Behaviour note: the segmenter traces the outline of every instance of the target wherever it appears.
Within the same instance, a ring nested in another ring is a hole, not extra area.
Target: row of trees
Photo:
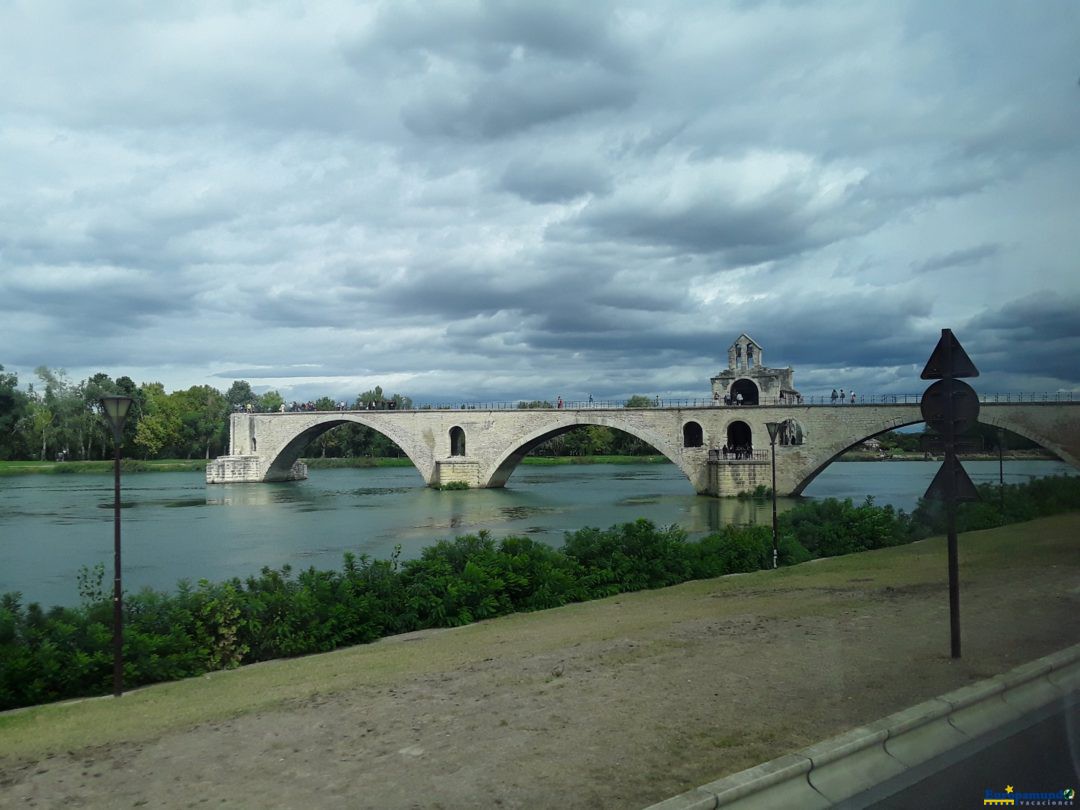
[[[36,380],[20,389],[18,376],[0,367],[0,459],[49,459],[92,460],[112,457],[112,439],[100,414],[99,401],[103,395],[126,395],[134,399],[124,433],[123,452],[126,457],[155,458],[208,458],[227,452],[229,413],[238,410],[278,411],[286,402],[277,390],[256,394],[245,380],[236,381],[224,392],[204,384],[168,393],[160,382],[137,384],[127,375],[116,379],[100,372],[76,384],[63,371],[42,367],[35,370]],[[402,451],[383,435],[362,426],[347,426],[323,435],[313,445],[312,454],[331,456],[399,456]],[[392,400],[398,408],[410,408],[411,400],[398,394],[388,398],[378,386],[359,395],[348,407],[362,410],[371,404]],[[339,405],[326,396],[312,403],[316,410],[335,410]]]

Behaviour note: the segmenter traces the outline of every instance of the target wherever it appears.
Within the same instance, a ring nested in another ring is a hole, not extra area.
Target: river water
[[[427,488],[413,468],[313,470],[306,482],[206,486],[202,473],[136,473],[123,476],[123,581],[126,592],[146,587],[170,591],[180,579],[217,581],[257,573],[262,566],[338,568],[344,551],[387,558],[399,543],[406,559],[437,540],[486,529],[496,537],[522,533],[557,546],[566,531],[588,526],[606,527],[645,516],[661,526],[676,523],[698,536],[727,523],[771,523],[771,503],[698,497],[675,466],[669,464],[520,466],[505,489],[440,492]],[[110,587],[112,567],[112,475],[75,475],[0,476],[0,593],[19,591],[25,602],[72,605],[78,602],[76,575],[81,565],[106,564],[105,587]],[[805,498],[863,498],[872,494],[878,504],[911,510],[940,465],[926,462],[844,462],[831,465],[806,489]],[[1075,470],[1057,461],[1010,461],[1004,466],[1007,483],[1053,474],[1075,474]],[[998,481],[997,461],[965,462],[974,482]],[[790,508],[798,499],[779,499],[779,509]]]

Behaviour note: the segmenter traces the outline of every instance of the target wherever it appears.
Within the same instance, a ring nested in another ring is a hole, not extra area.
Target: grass
[[[428,630],[324,654],[268,662],[191,679],[143,688],[116,700],[110,697],[33,707],[0,715],[0,757],[23,759],[123,741],[145,741],[170,731],[301,702],[314,697],[366,687],[390,687],[406,677],[458,670],[496,654],[538,654],[582,642],[632,637],[670,624],[671,618],[708,620],[752,614],[764,617],[827,616],[879,601],[884,590],[930,584],[944,592],[945,542],[939,537],[904,546],[817,561],[783,569],[690,582],[669,588],[638,592],[534,613],[516,614],[451,630]],[[1071,575],[1080,569],[1080,553],[1074,539],[1080,529],[1080,514],[1075,513],[961,536],[961,576],[972,579],[981,572],[1007,572],[1021,560],[1024,569],[1043,568],[1049,576]]]

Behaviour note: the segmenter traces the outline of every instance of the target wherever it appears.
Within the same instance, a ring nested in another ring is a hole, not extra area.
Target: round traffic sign
[[[971,386],[959,380],[947,378],[934,383],[925,391],[920,403],[922,416],[927,424],[938,433],[946,434],[947,426],[951,420],[953,433],[961,433],[975,424],[979,413],[979,402],[977,394]]]

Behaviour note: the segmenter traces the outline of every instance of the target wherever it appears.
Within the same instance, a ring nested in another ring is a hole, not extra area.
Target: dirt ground
[[[274,662],[214,676],[254,701],[248,708],[212,710],[210,719],[126,735],[106,745],[0,757],[0,807],[575,808],[638,808],[1080,641],[1080,516],[1025,523],[1026,554],[978,540],[981,532],[962,538],[963,659],[950,660],[944,546],[940,540],[789,569],[694,583],[444,631],[428,631],[295,662]],[[86,701],[97,711],[154,712],[155,689],[198,702],[203,678],[141,691],[119,700]],[[48,709],[32,720],[46,733]]]

